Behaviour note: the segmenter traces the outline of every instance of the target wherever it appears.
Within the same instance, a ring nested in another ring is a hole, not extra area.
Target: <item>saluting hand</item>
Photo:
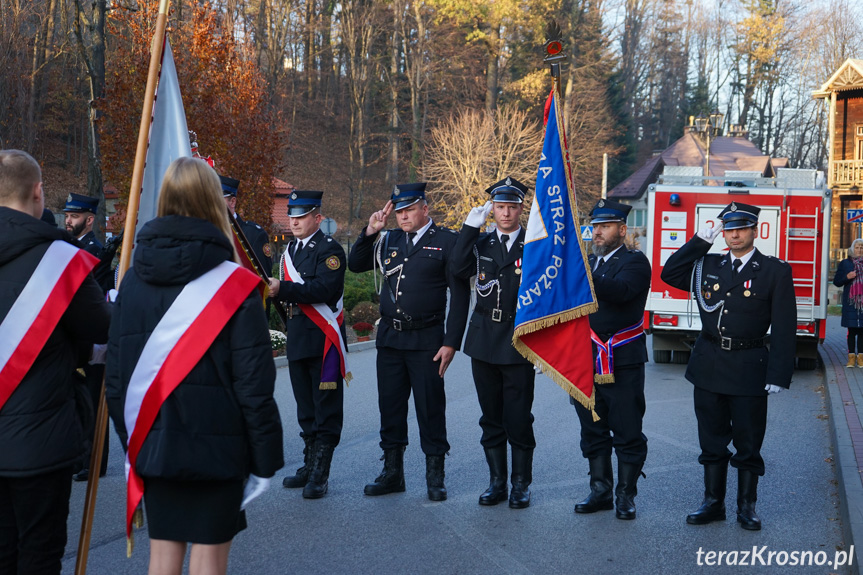
[[[440,360],[439,375],[443,379],[445,372],[453,359],[456,349],[450,346],[442,346],[432,360],[436,362],[436,361]]]
[[[464,224],[470,227],[479,228],[484,225],[493,207],[493,201],[487,201],[483,206],[472,208],[467,217]]]
[[[366,236],[371,236],[381,231],[386,226],[386,221],[394,208],[391,200],[386,203],[383,209],[375,212],[371,214],[368,225],[366,229]]]

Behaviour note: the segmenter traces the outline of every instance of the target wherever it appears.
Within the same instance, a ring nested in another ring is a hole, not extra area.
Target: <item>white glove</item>
[[[262,478],[250,473],[250,475],[244,489],[243,499],[241,505],[241,510],[243,510],[252,500],[256,498],[269,488],[271,480],[270,478]]]
[[[117,290],[112,288],[112,289],[108,290],[107,294],[106,295],[106,300],[111,303],[115,302],[118,292]]]
[[[464,223],[465,225],[476,228],[480,228],[484,225],[493,206],[493,202],[487,201],[483,206],[472,208],[467,217]]]
[[[91,358],[89,364],[93,365],[100,364],[105,364],[106,355],[107,349],[107,344],[94,344],[92,349]]]
[[[779,386],[771,384],[766,384],[765,389],[769,395],[775,394],[780,392],[784,389]]]
[[[712,227],[707,226],[697,232],[697,236],[712,244],[717,236],[722,232],[723,225],[721,221]]]

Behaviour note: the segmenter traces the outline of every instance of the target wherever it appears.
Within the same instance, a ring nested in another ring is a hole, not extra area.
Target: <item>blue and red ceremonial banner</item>
[[[557,90],[553,89],[548,102],[545,138],[538,170],[535,196],[529,219],[523,258],[523,274],[519,292],[513,344],[520,353],[550,377],[579,402],[592,411],[594,407],[594,372],[588,315],[598,308],[581,236],[576,201],[567,160],[568,154]]]

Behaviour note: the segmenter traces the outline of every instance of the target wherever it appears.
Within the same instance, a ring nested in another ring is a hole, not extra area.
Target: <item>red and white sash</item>
[[[591,329],[591,339],[597,348],[597,353],[595,361],[595,370],[594,381],[597,383],[614,383],[614,369],[613,352],[614,348],[624,345],[638,338],[643,336],[643,317],[637,324],[623,329],[613,335],[607,342],[603,342],[599,336]]]
[[[212,343],[251,291],[256,288],[261,280],[258,276],[234,263],[226,261],[186,285],[158,323],[148,339],[131,376],[126,393],[124,416],[128,437],[128,447],[126,461],[127,491],[127,537],[131,536],[132,519],[144,493],[143,479],[136,473],[136,459],[163,403],[202,358]]]
[[[85,278],[98,263],[98,258],[64,241],[57,240],[51,244],[6,316],[0,324],[0,410],[19,385],[39,354]]]
[[[346,382],[350,382],[352,378],[346,359],[347,352],[345,343],[341,333],[340,326],[344,323],[343,300],[340,296],[335,313],[326,303],[306,304],[298,304],[304,314],[308,316],[325,335],[320,389],[336,389],[336,378],[340,375]],[[283,276],[285,280],[300,284],[305,283],[289,257],[286,255],[282,257]]]

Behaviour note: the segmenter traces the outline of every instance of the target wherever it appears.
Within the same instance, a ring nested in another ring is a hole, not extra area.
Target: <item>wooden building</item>
[[[832,230],[830,240],[832,259],[840,258],[853,240],[862,236],[861,224],[848,221],[848,210],[863,209],[863,59],[847,59],[813,96],[828,101],[829,107],[828,168],[827,183],[833,194]]]

